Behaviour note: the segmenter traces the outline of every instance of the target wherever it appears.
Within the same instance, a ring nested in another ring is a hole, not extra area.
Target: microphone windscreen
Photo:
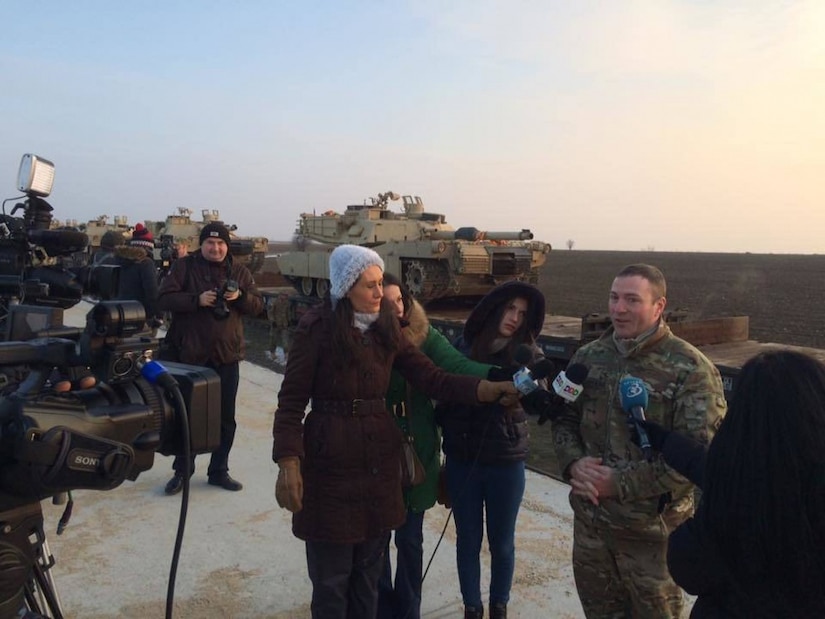
[[[589,373],[589,368],[582,364],[575,363],[568,366],[565,372],[566,376],[570,382],[580,385],[582,385],[586,379]]]
[[[629,412],[635,407],[647,408],[649,396],[646,386],[643,381],[635,377],[629,376],[622,379],[619,386],[620,397],[623,410]]]
[[[534,350],[529,344],[521,344],[515,349],[513,358],[515,362],[520,365],[525,366],[531,363],[534,358]]]
[[[64,255],[81,251],[88,245],[88,236],[84,233],[79,231],[67,229],[36,229],[28,232],[28,238],[34,244],[43,247],[47,254],[51,256]]]
[[[546,378],[555,373],[555,365],[550,359],[542,358],[534,364],[530,366],[530,374],[534,380],[538,380]]]

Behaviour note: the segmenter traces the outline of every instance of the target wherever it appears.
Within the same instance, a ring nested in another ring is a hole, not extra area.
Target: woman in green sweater
[[[396,416],[396,421],[404,434],[412,437],[414,448],[426,471],[425,481],[404,491],[407,514],[405,523],[395,531],[395,544],[397,549],[395,578],[393,583],[389,546],[388,542],[384,572],[379,583],[379,606],[377,619],[420,619],[420,610],[423,566],[423,513],[436,503],[440,465],[440,434],[435,422],[433,403],[428,396],[409,387],[401,375],[393,370],[387,395],[387,409]],[[410,296],[406,289],[396,277],[384,272],[384,303],[390,304],[396,311],[404,327],[401,332],[439,367],[449,372],[486,378],[492,366],[472,361],[456,350],[444,336],[431,325],[422,306]]]

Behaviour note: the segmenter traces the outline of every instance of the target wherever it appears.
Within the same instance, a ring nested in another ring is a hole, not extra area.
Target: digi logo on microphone
[[[575,384],[569,380],[564,372],[560,372],[554,380],[553,385],[554,392],[568,402],[574,402],[581,393],[583,389],[582,385]]]
[[[625,384],[625,396],[628,398],[637,398],[643,395],[645,389],[644,385],[641,381],[637,380],[628,380]]]
[[[581,388],[577,388],[572,384],[568,384],[564,386],[564,393],[568,394],[574,398],[574,399],[578,398],[578,397],[581,392]]]

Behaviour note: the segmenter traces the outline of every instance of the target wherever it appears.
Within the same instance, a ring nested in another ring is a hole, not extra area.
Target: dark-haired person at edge
[[[94,254],[92,258],[92,265],[105,264],[110,264],[109,259],[113,257],[116,248],[125,245],[125,239],[123,234],[110,230],[103,234],[100,243],[100,248]]]
[[[174,261],[170,271],[161,284],[159,294],[159,308],[172,313],[172,320],[166,338],[179,352],[179,362],[212,368],[219,375],[221,388],[221,420],[220,445],[212,454],[207,472],[209,484],[231,491],[240,491],[243,484],[230,476],[228,462],[236,430],[235,403],[239,382],[239,363],[244,357],[245,348],[243,316],[257,316],[263,309],[262,298],[248,269],[243,265],[233,262],[230,250],[230,237],[228,229],[218,222],[211,222],[203,227],[200,234],[200,251]],[[165,487],[166,494],[176,494],[182,489],[185,466],[185,458],[176,457],[173,464],[174,474]],[[230,279],[237,284],[237,290],[225,290],[220,305],[218,295]],[[191,472],[194,473],[194,455],[191,460]]]
[[[485,518],[491,561],[489,608],[491,619],[506,618],[515,564],[515,534],[516,522],[525,487],[525,462],[528,452],[528,436],[527,415],[519,404],[509,407],[496,403],[483,406],[462,406],[440,403],[437,409],[437,420],[442,428],[447,480],[457,534],[456,553],[459,582],[465,610],[464,618],[483,618],[483,605],[480,580],[480,556]],[[541,292],[530,284],[513,281],[499,285],[486,295],[471,312],[455,346],[474,360],[506,367],[514,365],[514,353],[522,345],[530,345],[536,358],[543,356],[535,343],[543,325],[545,314],[545,301]]]
[[[159,292],[158,288],[156,267],[153,259],[154,243],[153,234],[139,222],[135,228],[127,245],[115,247],[113,254],[105,263],[112,264],[120,267],[119,283],[116,300],[137,300],[143,305],[147,324],[149,328],[153,329],[153,336],[162,323],[162,319],[158,306]]]
[[[649,462],[634,442],[622,407],[618,384],[629,375],[643,380],[650,395],[646,417],[707,445],[727,410],[721,378],[717,368],[696,348],[673,334],[662,318],[666,303],[666,280],[658,267],[637,263],[621,269],[612,283],[609,298],[610,327],[599,339],[580,348],[570,360],[590,369],[580,398],[552,423],[560,471],[571,484],[570,502],[574,513],[573,571],[580,600],[587,618],[620,619],[635,617],[680,618],[684,607],[683,593],[669,575],[665,560],[668,534],[693,514],[694,485],[658,457]]]
[[[313,619],[362,619],[376,617],[379,582],[390,532],[403,524],[406,513],[401,485],[400,466],[402,433],[387,410],[385,399],[392,369],[397,369],[416,389],[438,399],[472,403],[516,398],[512,382],[492,382],[472,377],[451,375],[441,370],[402,335],[400,321],[390,308],[383,306],[383,261],[375,251],[361,246],[343,245],[336,247],[329,257],[330,297],[304,314],[297,326],[278,399],[273,428],[273,458],[280,468],[274,492],[279,505],[293,512],[293,534],[306,543],[308,573],[313,586],[311,609]],[[307,405],[311,402],[310,412],[304,416]]]
[[[378,619],[420,619],[420,613],[423,567],[423,524],[425,511],[434,505],[437,497],[440,466],[440,433],[436,424],[432,400],[426,394],[411,388],[398,371],[392,371],[386,404],[402,431],[411,435],[414,448],[426,470],[426,477],[423,483],[405,490],[406,520],[394,533],[396,553],[394,581],[388,540],[386,561],[379,585]],[[384,300],[402,321],[402,334],[439,367],[452,373],[482,377],[487,377],[493,366],[472,361],[454,348],[447,338],[430,324],[425,310],[409,293],[397,277],[384,272]]]
[[[669,537],[667,558],[669,570],[676,583],[697,597],[690,616],[694,619],[712,619],[726,617],[754,619],[804,619],[825,616],[825,406],[825,365],[809,356],[795,351],[772,351],[757,355],[741,367],[729,411],[708,449],[677,432],[669,432],[653,422],[645,424],[652,445],[674,469],[698,479],[703,492],[695,516],[678,527]]]

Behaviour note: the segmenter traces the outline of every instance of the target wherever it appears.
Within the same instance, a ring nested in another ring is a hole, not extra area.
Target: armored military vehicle
[[[383,257],[387,271],[399,276],[415,297],[425,304],[439,299],[478,298],[503,281],[516,279],[536,283],[550,245],[533,239],[533,234],[527,229],[510,232],[484,232],[471,227],[454,228],[447,223],[444,215],[427,211],[421,198],[417,196],[403,196],[402,212],[392,212],[387,202],[402,199],[398,194],[390,191],[369,199],[364,204],[347,206],[344,214],[329,210],[319,215],[307,213],[301,214],[295,231],[296,249],[276,257],[281,274],[303,295],[323,297],[329,289],[328,254],[339,244],[356,244],[371,247]]]
[[[268,247],[268,239],[264,237],[244,237],[236,235],[237,225],[227,224],[220,218],[219,210],[202,209],[202,221],[194,221],[191,216],[191,209],[178,207],[177,214],[170,215],[163,221],[144,221],[144,225],[152,232],[156,243],[155,260],[160,269],[167,268],[175,254],[175,246],[184,244],[189,252],[196,251],[200,246],[199,237],[201,229],[208,223],[217,222],[226,226],[230,232],[232,254],[238,262],[246,265],[252,273],[257,272],[263,265]]]
[[[101,240],[105,233],[111,231],[123,236],[124,242],[130,240],[133,227],[128,224],[128,217],[121,215],[114,215],[112,224],[108,222],[109,218],[107,215],[101,215],[97,219],[78,226],[80,230],[86,233],[89,239],[87,250],[90,256],[100,249]]]

